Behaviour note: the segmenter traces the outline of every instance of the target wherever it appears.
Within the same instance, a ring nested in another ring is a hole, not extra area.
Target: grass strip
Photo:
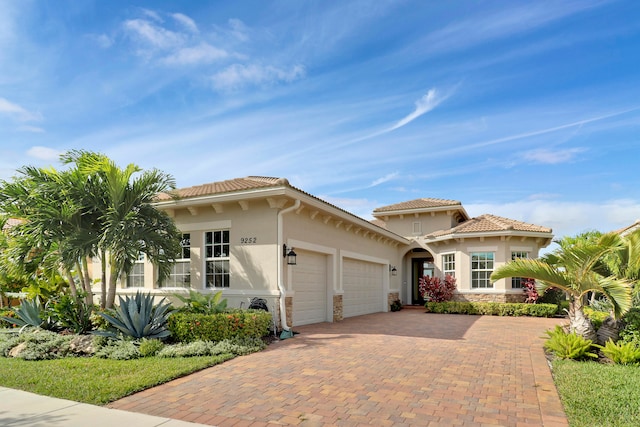
[[[132,360],[118,360],[91,358],[67,358],[54,360],[30,361],[8,358],[0,358],[0,386],[6,387],[69,400],[99,405],[103,405],[131,394],[220,363],[235,357],[229,353],[216,356],[177,358],[164,358],[150,357]]]
[[[553,360],[553,373],[555,382],[571,427],[624,427],[640,425],[640,367],[630,366],[601,364],[594,362],[578,362],[567,360]]]

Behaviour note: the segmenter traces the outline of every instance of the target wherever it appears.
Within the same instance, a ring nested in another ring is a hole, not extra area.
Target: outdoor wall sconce
[[[397,270],[395,266],[393,266],[389,265],[389,270],[392,276],[397,276]]]
[[[297,263],[297,255],[294,251],[294,248],[290,247],[289,246],[288,248],[286,244],[283,244],[283,255],[287,260],[287,264],[290,265],[296,265]]]

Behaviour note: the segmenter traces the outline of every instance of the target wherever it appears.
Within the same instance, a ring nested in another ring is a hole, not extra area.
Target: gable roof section
[[[279,195],[285,195],[295,199],[302,195],[307,199],[302,201],[328,211],[339,211],[343,217],[357,224],[363,225],[404,244],[409,244],[407,239],[390,231],[384,227],[366,220],[354,214],[291,185],[286,178],[254,176],[243,177],[190,187],[177,189],[170,193],[160,193],[156,198],[157,204],[170,208],[176,204],[186,206],[192,204],[203,204],[218,196],[225,198],[245,197],[251,192],[253,197],[266,197],[265,194],[272,192]]]
[[[461,201],[432,198],[422,198],[408,201],[377,208],[373,210],[374,215],[398,211],[414,210],[419,209],[426,209],[448,207],[461,207]]]
[[[545,227],[519,221],[490,214],[485,214],[466,221],[451,229],[432,233],[425,237],[440,240],[444,237],[450,238],[459,237],[464,237],[464,235],[468,235],[488,233],[498,233],[502,234],[515,232],[526,233],[538,233],[547,235],[551,238],[552,229]]]
[[[171,193],[160,193],[157,198],[158,201],[162,201],[171,200],[174,196],[181,199],[222,194],[240,191],[251,190],[288,185],[288,180],[281,178],[248,176],[250,177],[240,178],[210,183],[184,188],[178,189]]]

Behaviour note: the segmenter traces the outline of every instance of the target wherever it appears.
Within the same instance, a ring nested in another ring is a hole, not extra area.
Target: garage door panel
[[[326,321],[327,305],[327,255],[299,250],[297,250],[297,263],[293,270],[293,281],[292,283],[294,292],[293,301],[293,325],[302,325],[322,322]]]
[[[343,302],[343,313],[344,317],[349,317],[378,312],[382,311],[383,291],[383,265],[369,262],[352,259],[343,259],[343,287],[344,291]]]

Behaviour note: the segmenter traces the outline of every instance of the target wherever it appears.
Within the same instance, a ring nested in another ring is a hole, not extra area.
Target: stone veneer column
[[[334,295],[333,298],[333,321],[335,322],[343,320],[343,295]]]
[[[397,292],[392,292],[388,293],[388,310],[390,311],[391,304],[395,301],[400,299],[399,297],[399,293]]]
[[[285,297],[286,320],[288,326],[291,327],[293,326],[293,322],[292,318],[293,314],[293,298],[291,297]]]

